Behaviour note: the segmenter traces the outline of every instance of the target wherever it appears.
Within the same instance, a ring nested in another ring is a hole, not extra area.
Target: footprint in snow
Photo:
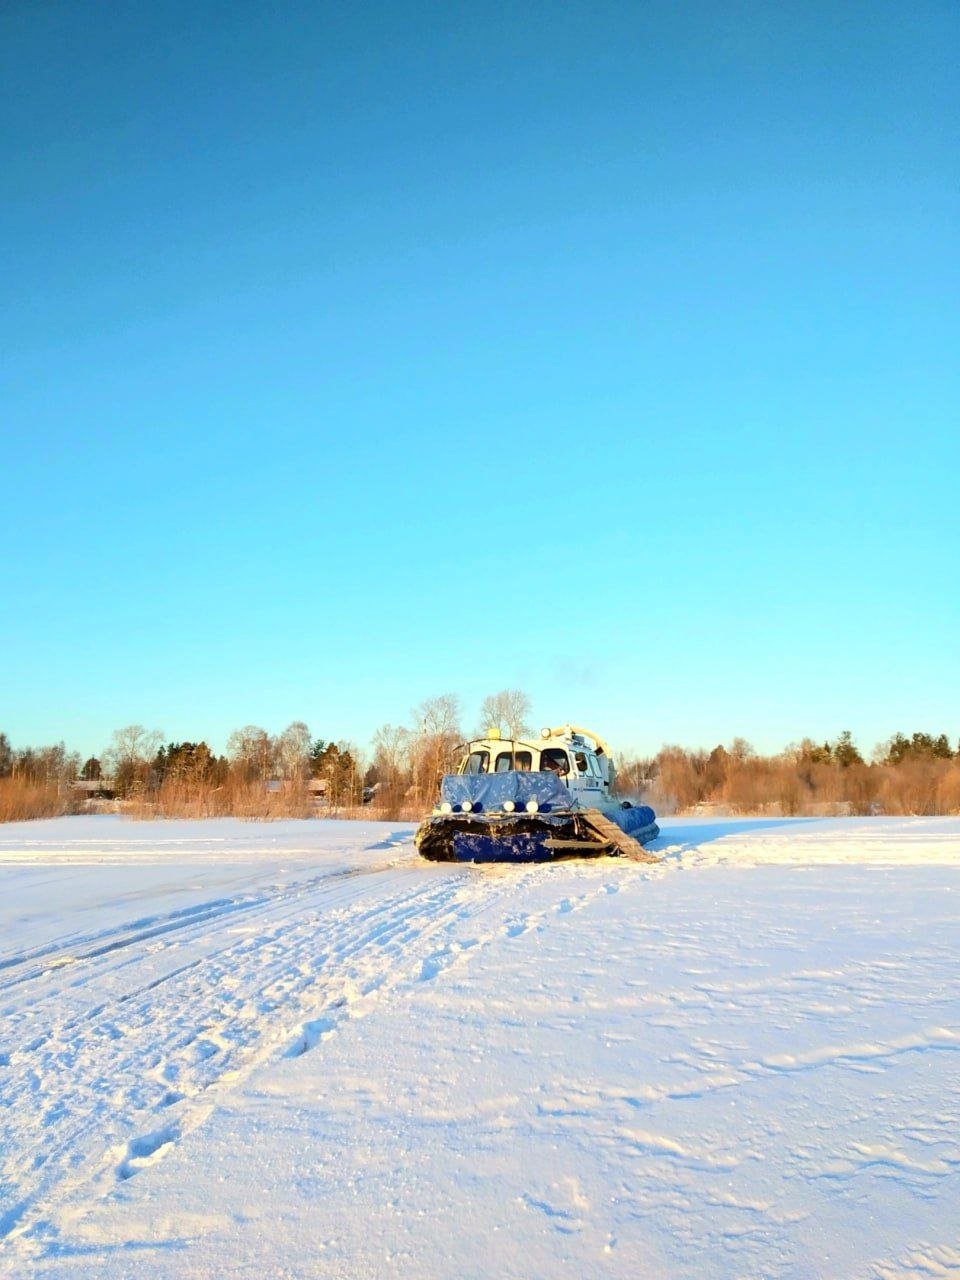
[[[558,1206],[552,1205],[548,1201],[536,1198],[526,1192],[519,1198],[527,1208],[538,1212],[547,1218],[554,1230],[566,1235],[577,1234],[582,1230],[582,1224],[571,1212]]]
[[[452,964],[458,957],[478,944],[479,939],[471,938],[452,943],[426,958],[422,964],[420,978],[421,982],[433,980],[441,972]]]
[[[172,1144],[180,1135],[177,1125],[170,1125],[153,1132],[131,1140],[127,1145],[125,1157],[117,1167],[117,1178],[122,1181],[127,1180],[146,1167],[156,1162],[164,1148]]]
[[[510,920],[505,924],[503,931],[506,936],[511,938],[515,938],[527,932],[529,927],[529,917],[525,915],[521,915]]]
[[[288,1058],[296,1058],[304,1055],[336,1030],[336,1024],[334,1020],[328,1017],[320,1017],[311,1021],[304,1023],[300,1034],[283,1055]]]

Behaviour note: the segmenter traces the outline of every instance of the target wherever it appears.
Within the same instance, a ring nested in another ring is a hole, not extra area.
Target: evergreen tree
[[[925,732],[915,732],[909,740],[904,734],[898,732],[888,741],[881,763],[897,766],[907,760],[952,759],[953,753],[950,748],[949,739],[945,733],[935,737]]]
[[[313,741],[310,750],[310,768],[312,777],[318,777],[322,776],[322,762],[327,745],[324,739],[318,738]]]
[[[852,738],[850,730],[845,730],[839,736],[832,749],[833,760],[844,769],[854,764],[864,764],[863,759]]]

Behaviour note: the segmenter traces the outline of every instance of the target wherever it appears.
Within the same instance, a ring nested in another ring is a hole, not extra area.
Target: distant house
[[[327,778],[309,778],[306,783],[307,790],[314,794],[326,794],[328,783]],[[294,785],[291,780],[274,778],[266,781],[265,786],[267,790],[274,793],[289,789]]]
[[[324,778],[309,778],[306,784],[306,789],[311,795],[315,804],[322,806],[327,803],[328,780]],[[290,788],[293,784],[289,780],[279,779],[270,779],[264,784],[268,792],[278,793]]]
[[[114,782],[112,778],[102,777],[94,780],[78,779],[71,784],[73,790],[81,794],[86,799],[113,799],[115,795]]]
[[[325,807],[328,803],[328,779],[324,778],[312,778],[308,780],[307,787],[312,795],[314,802],[317,807]]]

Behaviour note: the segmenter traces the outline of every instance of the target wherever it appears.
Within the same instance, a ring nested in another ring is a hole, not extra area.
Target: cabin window
[[[483,774],[488,772],[490,759],[489,752],[485,751],[475,751],[468,756],[465,771],[468,774]]]
[[[532,771],[532,753],[528,751],[518,751],[514,753],[502,752],[497,756],[495,764],[495,772],[500,773],[514,770],[519,771]]]
[[[586,774],[588,770],[587,756],[582,752],[575,752],[574,757],[577,769],[580,774]]]
[[[550,771],[564,777],[569,771],[569,763],[565,750],[554,748],[542,751],[540,765],[542,771]]]

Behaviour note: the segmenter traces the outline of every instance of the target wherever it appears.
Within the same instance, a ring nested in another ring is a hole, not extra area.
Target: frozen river
[[[960,819],[664,820],[657,867],[610,859],[535,867],[460,867],[421,863],[408,825],[368,823],[131,822],[106,816],[0,826],[0,1276],[661,1277],[960,1277]]]

